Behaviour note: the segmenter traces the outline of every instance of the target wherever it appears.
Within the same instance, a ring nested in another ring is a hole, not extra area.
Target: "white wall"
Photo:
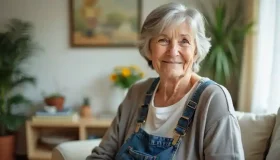
[[[37,77],[37,83],[36,87],[28,86],[24,88],[24,94],[36,103],[42,102],[42,92],[50,93],[57,91],[63,93],[66,97],[66,106],[73,107],[77,106],[82,102],[82,98],[87,95],[91,97],[93,109],[96,114],[102,108],[106,107],[106,100],[111,94],[111,84],[108,77],[112,70],[117,65],[127,65],[134,64],[140,66],[144,71],[147,77],[156,75],[152,70],[148,68],[147,64],[139,54],[137,48],[69,48],[69,42],[68,0],[0,0],[0,25],[2,28],[9,18],[17,18],[30,21],[34,24],[35,29],[34,38],[38,43],[42,49],[31,61],[28,66],[28,73]],[[150,11],[159,5],[169,0],[144,0],[142,10],[143,20]]]

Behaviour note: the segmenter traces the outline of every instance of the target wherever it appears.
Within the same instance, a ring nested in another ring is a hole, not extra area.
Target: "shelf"
[[[108,128],[111,124],[112,120],[106,119],[102,119],[88,118],[90,119],[81,118],[81,119],[75,122],[70,121],[64,122],[66,121],[56,121],[49,120],[43,121],[27,121],[26,124],[27,147],[28,155],[29,159],[34,160],[50,160],[52,155],[52,151],[50,147],[48,147],[38,144],[39,140],[42,135],[56,135],[60,134],[64,132],[70,135],[75,135],[78,139],[79,140],[85,140],[89,137],[87,136],[96,135],[102,137]]]
[[[36,122],[30,121],[30,125],[33,127],[78,127],[80,126],[79,122],[70,122],[72,121],[67,122],[61,121],[63,122],[58,122],[56,121],[54,122],[50,120],[51,121],[40,122]]]
[[[95,118],[85,119],[81,118],[80,120],[75,122],[76,121],[55,121],[47,120],[43,122],[37,122],[31,121],[29,122],[32,127],[78,127],[82,125],[86,127],[106,127],[106,128],[111,125],[112,120],[104,119],[105,120],[93,119]]]
[[[105,120],[90,119],[82,119],[81,121],[81,125],[82,124],[86,127],[93,127],[95,128],[100,127],[100,128],[104,127],[106,128],[111,125],[112,121],[112,120],[103,119]]]

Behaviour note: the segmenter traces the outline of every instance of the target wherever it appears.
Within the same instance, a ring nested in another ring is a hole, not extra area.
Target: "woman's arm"
[[[221,88],[212,96],[210,104],[207,119],[208,122],[205,134],[204,143],[204,154],[206,160],[244,160],[244,154],[243,147],[241,139],[241,133],[238,121],[234,114],[234,109],[231,98],[228,92],[224,87],[217,86]]]
[[[226,115],[210,128],[206,134],[205,138],[204,149],[205,159],[208,160],[245,160],[244,155],[242,143],[241,138],[240,129],[237,121],[235,117],[231,115]]]

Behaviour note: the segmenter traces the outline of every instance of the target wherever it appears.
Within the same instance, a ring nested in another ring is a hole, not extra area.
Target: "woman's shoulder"
[[[120,108],[120,112],[125,113],[126,117],[123,116],[124,119],[127,119],[129,116],[131,120],[132,119],[136,117],[131,116],[138,111],[139,108],[143,103],[146,91],[147,91],[154,79],[155,78],[145,78],[147,79],[143,79],[137,82],[130,87],[126,96],[122,103]]]
[[[125,99],[125,102],[131,102],[137,105],[139,102],[139,104],[142,103],[140,104],[144,103],[142,102],[144,98],[146,92],[152,83],[155,78],[145,78],[147,79],[143,79],[138,81],[131,86],[128,91],[127,95]]]
[[[151,85],[152,83],[156,78],[152,77],[150,78],[145,78],[138,81],[134,84],[133,84],[131,88],[133,91],[138,91],[136,92],[140,93],[144,92],[145,93]]]
[[[208,113],[213,114],[217,113],[217,110],[221,115],[225,115],[234,114],[234,109],[232,99],[230,94],[228,90],[222,85],[215,82],[207,87],[203,92],[201,95],[201,103],[202,101],[204,108],[205,106],[208,111]]]
[[[204,82],[205,81],[209,80],[213,82],[214,83],[212,83],[205,89],[205,93],[204,94],[212,95],[215,94],[220,94],[225,96],[226,97],[231,97],[228,90],[227,89],[227,88],[220,84],[208,78],[204,78]]]
[[[204,91],[202,93],[200,97],[199,102],[197,109],[197,113],[199,120],[202,117],[206,118],[205,120],[206,124],[206,128],[208,128],[222,119],[224,119],[227,117],[235,117],[235,112],[230,94],[229,92],[224,86],[217,83],[215,83],[206,87]]]

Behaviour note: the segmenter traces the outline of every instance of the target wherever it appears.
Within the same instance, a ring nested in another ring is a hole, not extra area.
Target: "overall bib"
[[[144,131],[140,126],[145,122],[148,112],[148,107],[152,98],[154,92],[159,81],[159,78],[156,78],[153,82],[149,89],[146,93],[144,104],[141,106],[141,110],[139,116],[137,120],[137,125],[135,131],[125,142],[121,147],[118,152],[115,158],[117,160],[170,160],[174,159],[174,156],[180,144],[182,139],[181,137],[185,135],[187,130],[190,126],[201,94],[206,87],[210,84],[214,83],[213,81],[203,78],[198,82],[198,86],[186,104],[185,108],[182,115],[179,120],[175,129],[174,130],[174,134],[173,138],[162,137],[158,136],[151,135]]]

